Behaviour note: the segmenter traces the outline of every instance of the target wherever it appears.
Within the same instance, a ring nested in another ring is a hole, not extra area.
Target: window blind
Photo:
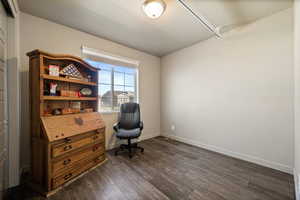
[[[137,68],[139,64],[139,61],[129,58],[116,55],[103,51],[87,47],[86,46],[82,46],[81,51],[82,49],[82,58],[105,63],[118,66],[123,66],[128,67]]]

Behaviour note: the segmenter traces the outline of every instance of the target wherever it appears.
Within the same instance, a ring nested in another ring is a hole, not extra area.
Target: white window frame
[[[102,58],[109,59],[113,61],[117,61],[127,63],[133,66],[132,67],[124,66],[122,67],[126,68],[132,68],[136,70],[135,77],[135,87],[134,85],[135,91],[135,98],[137,103],[139,103],[139,66],[140,62],[136,60],[129,58],[116,55],[103,51],[96,49],[89,48],[83,45],[81,49],[82,54],[88,54]],[[98,112],[104,114],[119,113],[119,111],[114,110],[113,107],[113,96],[111,98],[111,110],[109,111],[103,111],[100,109],[101,105],[101,99],[99,99],[99,108]],[[111,94],[113,95],[114,93],[114,68],[112,68],[111,75]],[[99,94],[100,89],[99,87],[100,83],[98,83],[98,96]],[[100,75],[100,71],[99,74],[99,79],[101,78]],[[111,63],[103,62],[104,63],[110,64]],[[119,66],[117,67],[121,67],[123,66]],[[98,61],[93,61],[96,62]]]
[[[109,111],[104,111],[100,109],[99,112],[105,114],[114,113],[118,113],[119,111],[112,109],[114,108],[113,104],[114,100],[114,85],[115,87],[114,80],[114,75],[115,71],[113,66],[111,71],[108,72],[112,73],[111,74],[111,84],[103,84],[102,85],[110,85],[111,87],[111,110]],[[136,70],[134,74],[134,89],[135,99],[137,103],[139,103],[138,86],[138,72],[139,72],[138,68],[133,68]],[[124,86],[124,89],[126,86],[124,82],[124,85],[116,85],[119,86]],[[99,73],[99,79],[101,79],[101,74],[100,76],[101,70]],[[99,104],[101,104],[101,99],[99,99]],[[107,71],[109,70],[105,70],[105,69],[102,71]],[[100,93],[100,88],[98,88],[98,89]],[[99,105],[99,108],[101,108],[101,105]],[[123,67],[126,68],[130,68],[128,67]],[[119,66],[117,67],[121,67],[123,66]],[[98,84],[100,85],[102,84],[101,83]],[[95,62],[97,62],[96,60]],[[121,71],[120,73],[122,73]]]

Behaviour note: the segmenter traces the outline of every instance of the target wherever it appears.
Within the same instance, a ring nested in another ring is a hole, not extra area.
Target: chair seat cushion
[[[124,129],[119,129],[116,135],[119,138],[136,138],[140,136],[141,132],[140,128],[135,128],[137,129],[132,129],[128,130]]]

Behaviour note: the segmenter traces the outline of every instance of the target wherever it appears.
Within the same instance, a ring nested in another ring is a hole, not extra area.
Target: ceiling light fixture
[[[216,37],[221,38],[222,38],[221,32],[221,28],[223,27],[218,27],[213,24],[214,23],[209,22],[207,18],[206,18],[202,15],[193,11],[193,10],[190,5],[189,6],[185,0],[175,0],[180,4],[198,21],[208,30],[213,33]],[[145,14],[150,18],[154,19],[158,18],[163,14],[166,9],[166,3],[162,0],[145,0],[142,7]]]
[[[143,7],[143,10],[148,17],[154,19],[159,18],[164,12],[166,8],[166,5],[164,1],[162,0],[146,0],[143,4],[142,9]]]

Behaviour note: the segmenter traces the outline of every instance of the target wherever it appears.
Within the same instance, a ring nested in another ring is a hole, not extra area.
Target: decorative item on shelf
[[[79,92],[75,91],[65,90],[61,90],[60,92],[60,96],[67,97],[80,97],[79,94]]]
[[[50,94],[51,96],[55,96],[57,93],[57,83],[55,83],[51,82],[50,85]]]
[[[88,96],[92,95],[92,90],[89,88],[83,88],[80,90],[80,94],[83,96]]]
[[[83,110],[85,113],[89,113],[93,112],[93,109],[91,108],[86,108]]]
[[[89,75],[87,77],[88,82],[92,82],[92,77],[93,76]]]
[[[71,102],[70,104],[71,110],[72,108],[73,113],[80,113],[81,107],[81,102]]]
[[[83,80],[83,76],[82,75],[74,64],[69,64],[69,65],[63,68],[60,72],[60,74],[65,76],[71,79],[76,79]]]
[[[89,82],[87,77],[83,77],[82,80],[82,81]]]
[[[55,65],[49,65],[49,75],[52,76],[59,76],[59,66]]]
[[[64,108],[63,110],[62,108],[62,113],[63,115],[68,114],[72,114],[73,112],[71,108]]]
[[[61,109],[54,109],[52,112],[53,115],[61,115],[62,113]]]
[[[69,91],[70,97],[78,97],[78,91]]]
[[[44,116],[52,116],[52,112],[49,106],[47,106],[44,111]]]
[[[67,97],[69,97],[69,90],[61,90],[60,92],[60,96]]]
[[[80,110],[78,109],[74,109],[73,107],[72,112],[73,113],[80,113]]]

